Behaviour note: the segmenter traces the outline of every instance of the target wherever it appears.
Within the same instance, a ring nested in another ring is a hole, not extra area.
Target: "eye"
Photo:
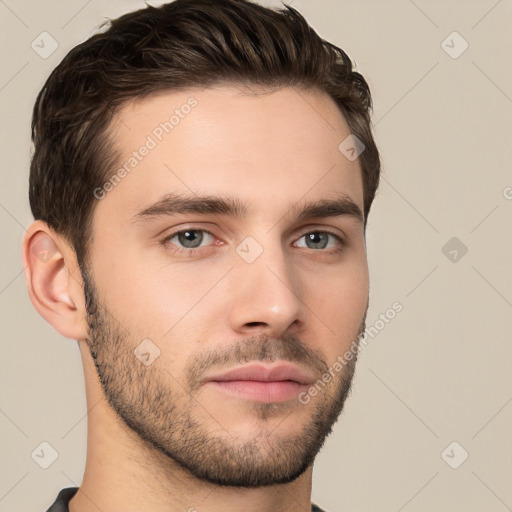
[[[186,229],[174,233],[166,237],[163,241],[165,243],[173,243],[177,245],[181,245],[181,248],[185,250],[198,248],[206,245],[210,245],[214,238],[213,234],[206,230],[200,229]],[[210,244],[207,243],[202,246],[203,242],[207,242],[210,241]],[[180,248],[177,249],[179,252]]]
[[[325,231],[314,231],[305,234],[298,240],[305,239],[305,245],[301,245],[297,242],[295,245],[299,247],[306,247],[312,249],[327,249],[336,248],[336,246],[343,246],[343,241],[339,235]],[[338,242],[333,244],[332,241],[333,239]]]

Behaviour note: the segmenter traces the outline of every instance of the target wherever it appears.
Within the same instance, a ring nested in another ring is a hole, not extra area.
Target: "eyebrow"
[[[214,196],[210,195],[196,196],[170,193],[164,196],[151,205],[137,212],[132,218],[132,222],[141,222],[156,217],[190,213],[224,215],[240,219],[248,216],[250,210],[239,199],[227,196]],[[287,215],[291,214],[302,220],[317,217],[323,218],[345,216],[354,218],[360,222],[364,223],[364,216],[359,206],[345,193],[340,196],[332,199],[323,199],[303,204],[299,203],[291,207]]]

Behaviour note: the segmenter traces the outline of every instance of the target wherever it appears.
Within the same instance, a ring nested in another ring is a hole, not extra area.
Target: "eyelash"
[[[299,239],[309,234],[316,233],[320,233],[329,235],[335,238],[340,243],[336,248],[326,249],[308,249],[312,251],[325,254],[334,254],[339,253],[345,249],[346,244],[344,239],[339,235],[328,230],[311,230],[303,233],[299,238]],[[189,227],[175,231],[165,237],[161,242],[163,245],[167,245],[175,236],[188,231],[196,231],[206,233],[210,235],[214,238],[216,238],[212,232],[206,229]],[[188,248],[176,247],[170,250],[176,254],[182,254],[190,256],[201,254],[202,250],[206,249],[214,244],[210,244],[208,247]]]

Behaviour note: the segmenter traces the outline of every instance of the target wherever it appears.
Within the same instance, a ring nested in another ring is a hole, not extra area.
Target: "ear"
[[[68,338],[77,340],[86,339],[87,335],[87,328],[84,293],[81,275],[74,251],[63,237],[57,234],[43,221],[37,220],[29,226],[24,237],[22,247],[22,257],[25,275],[29,296],[32,303],[41,316],[47,320],[59,333]]]

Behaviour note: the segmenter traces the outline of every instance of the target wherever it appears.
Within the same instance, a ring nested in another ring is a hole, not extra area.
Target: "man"
[[[103,511],[319,511],[311,501],[312,463],[341,412],[351,384],[357,356],[343,357],[365,329],[369,286],[365,239],[366,220],[379,182],[380,164],[370,125],[371,98],[367,84],[343,51],[320,38],[291,6],[275,11],[245,0],[177,0],[159,8],[147,7],[114,20],[108,29],[71,50],[48,79],[36,101],[32,125],[34,146],[30,179],[30,201],[35,220],[25,235],[22,252],[29,295],[37,311],[64,336],[78,341],[84,369],[88,411],[88,439],[86,469],[81,487],[64,488],[48,511],[92,512]]]

